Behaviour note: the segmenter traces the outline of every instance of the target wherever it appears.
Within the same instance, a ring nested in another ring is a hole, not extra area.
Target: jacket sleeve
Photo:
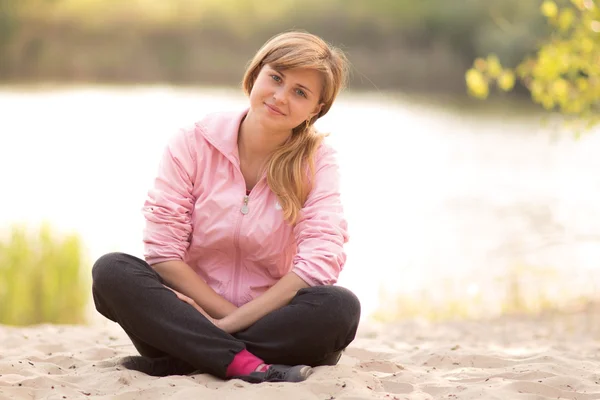
[[[145,220],[145,227],[143,232],[144,252],[144,257],[150,265],[171,260],[183,260],[190,241],[191,230],[191,217],[195,200],[193,196],[193,184],[196,173],[196,158],[190,144],[193,133],[193,128],[188,130],[181,130],[169,140],[159,164],[158,173],[142,209]]]
[[[339,188],[339,168],[332,149],[321,146],[322,153],[316,162],[313,186],[294,229],[294,233],[297,246],[297,253],[293,261],[292,271],[311,286],[324,285],[331,285],[337,282],[338,277],[345,264],[346,256],[343,246],[348,240],[347,223],[344,217]]]

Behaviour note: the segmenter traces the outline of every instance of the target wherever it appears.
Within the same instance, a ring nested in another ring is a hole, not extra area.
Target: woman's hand
[[[165,285],[162,285],[166,288],[172,291],[181,301],[185,302],[193,307],[199,312],[203,315],[212,323],[216,326],[220,328],[219,324],[217,323],[220,321],[213,318],[205,311],[191,298]]]
[[[163,280],[164,285],[171,288],[175,288],[182,293],[193,299],[196,304],[212,317],[220,319],[230,314],[238,308],[216,292],[187,264],[180,260],[170,260],[160,263],[153,264],[152,268],[160,275]]]

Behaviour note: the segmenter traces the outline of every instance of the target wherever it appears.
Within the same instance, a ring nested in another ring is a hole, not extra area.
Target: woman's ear
[[[310,114],[310,119],[314,118],[317,115],[319,115],[324,105],[324,103],[321,103],[317,105],[313,113]]]

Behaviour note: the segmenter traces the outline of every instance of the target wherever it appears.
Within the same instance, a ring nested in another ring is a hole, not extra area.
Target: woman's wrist
[[[234,331],[235,326],[233,318],[231,318],[231,314],[223,318],[216,320],[215,321],[215,325],[225,332],[230,334],[235,333],[235,329]]]

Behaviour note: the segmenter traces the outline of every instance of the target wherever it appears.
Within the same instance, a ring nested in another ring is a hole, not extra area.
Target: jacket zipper
[[[235,228],[234,237],[234,242],[235,252],[234,261],[233,284],[233,290],[232,297],[235,301],[239,303],[239,299],[237,298],[239,294],[239,277],[241,269],[240,255],[239,240],[241,228],[241,224],[244,215],[248,214],[249,210],[248,204],[249,202],[249,195],[245,195],[243,199],[243,203],[240,210],[240,214],[237,219]]]
[[[249,210],[248,204],[249,200],[249,196],[247,195],[245,195],[243,200],[243,204],[240,211],[244,215],[248,214]]]

